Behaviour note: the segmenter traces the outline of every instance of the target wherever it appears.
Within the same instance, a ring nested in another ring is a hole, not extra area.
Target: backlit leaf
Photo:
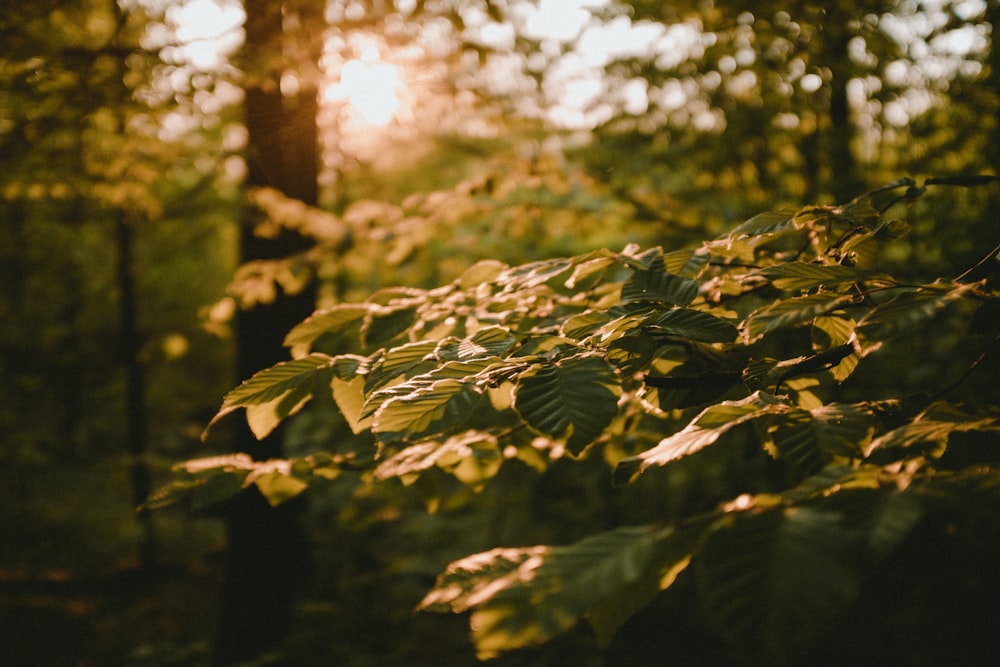
[[[749,343],[755,342],[767,333],[783,327],[795,326],[812,320],[817,317],[831,312],[853,302],[855,297],[829,292],[814,294],[778,301],[758,309],[751,314],[744,323],[745,331]]]
[[[248,408],[248,421],[255,436],[259,439],[266,437],[281,420],[297,412],[312,396],[316,378],[319,373],[330,368],[334,359],[326,355],[314,353],[303,358],[279,363],[272,367],[262,370],[227,394],[218,413],[209,425],[208,429],[225,415],[241,407]]]
[[[254,478],[254,484],[272,507],[277,506],[299,495],[308,488],[308,483],[302,480],[277,470],[271,470]]]
[[[730,429],[767,414],[787,411],[788,406],[767,394],[758,392],[740,401],[724,401],[705,409],[682,430],[662,440],[654,447],[636,456],[627,458],[619,462],[614,474],[617,483],[627,482],[650,467],[664,465],[695,453],[713,444]]]
[[[506,651],[546,641],[570,628],[582,618],[590,617],[602,643],[607,643],[614,632],[628,617],[671,583],[689,561],[691,551],[704,529],[701,525],[687,531],[643,526],[620,528],[595,535],[569,546],[515,549],[497,549],[452,563],[439,579],[436,587],[421,603],[422,608],[447,609],[458,612],[473,609],[471,623],[479,657],[485,659]]]
[[[915,329],[931,320],[946,308],[965,296],[975,286],[971,284],[965,285],[961,284],[953,287],[937,285],[904,292],[885,304],[878,307],[860,320],[857,328],[859,336],[872,344]]]
[[[335,338],[354,328],[359,328],[368,311],[368,307],[363,304],[339,304],[331,308],[316,312],[291,330],[284,339],[284,346],[291,348],[291,353],[294,358],[298,358],[306,354],[321,340],[326,337]]]
[[[468,418],[484,395],[475,384],[452,379],[445,379],[389,399],[380,406],[374,417],[373,430],[380,440],[411,440],[439,433],[458,426]]]
[[[790,262],[764,268],[751,275],[762,275],[769,279],[776,288],[793,291],[810,290],[820,286],[831,287],[847,282],[858,282],[868,276],[870,272],[855,268],[838,265],[823,265],[800,262]]]

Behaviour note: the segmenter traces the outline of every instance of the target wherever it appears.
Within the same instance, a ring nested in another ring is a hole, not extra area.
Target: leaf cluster
[[[928,186],[980,186],[997,179],[972,177],[929,180],[919,187],[908,178],[846,204],[764,213],[695,248],[673,251],[634,245],[512,266],[496,260],[481,260],[450,283],[434,289],[386,288],[357,303],[341,303],[317,312],[287,333],[292,359],[260,372],[227,395],[217,418],[244,409],[253,433],[262,438],[317,396],[332,400],[353,432],[370,438],[291,460],[257,462],[243,456],[187,462],[154,503],[190,498],[206,506],[253,484],[275,505],[304,492],[315,480],[359,471],[372,478],[413,484],[429,473],[447,473],[475,490],[485,487],[511,459],[543,471],[558,460],[603,457],[616,485],[676,486],[692,479],[701,487],[691,502],[645,510],[646,523],[613,527],[569,545],[498,548],[452,562],[420,605],[425,610],[469,612],[473,639],[482,658],[552,639],[586,618],[604,646],[637,611],[685,577],[696,586],[699,617],[734,650],[771,664],[794,662],[859,600],[872,572],[906,545],[908,537],[933,517],[970,507],[971,495],[995,507],[1000,416],[994,395],[956,404],[948,396],[996,350],[999,293],[988,277],[995,274],[996,249],[973,274],[921,284],[903,283],[879,269],[880,250],[907,232],[890,214],[896,201],[918,198]],[[922,395],[839,400],[871,359],[890,354],[914,355],[911,333],[936,327],[943,314],[969,321],[962,346],[979,350],[981,356],[949,385],[928,388]]]

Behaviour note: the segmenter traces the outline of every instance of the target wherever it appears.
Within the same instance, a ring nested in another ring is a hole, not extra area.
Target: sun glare
[[[349,60],[343,66],[340,73],[340,80],[326,87],[324,94],[327,101],[345,103],[367,123],[373,126],[385,126],[394,118],[401,105],[400,93],[403,85],[398,67],[381,61],[378,49],[372,46],[365,49],[361,58]]]

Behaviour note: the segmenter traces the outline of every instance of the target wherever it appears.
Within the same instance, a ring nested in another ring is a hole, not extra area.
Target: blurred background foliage
[[[244,45],[245,9],[236,0],[44,0],[5,7],[0,14],[0,433],[0,523],[8,536],[0,550],[0,592],[6,649],[40,664],[195,664],[209,661],[225,534],[217,516],[169,511],[150,516],[134,508],[179,459],[231,448],[224,434],[200,443],[200,432],[234,383],[234,313],[313,285],[317,307],[362,298],[386,286],[432,287],[453,279],[480,258],[516,263],[634,242],[671,248],[697,244],[764,210],[812,203],[837,204],[900,177],[998,172],[1000,67],[994,41],[1000,7],[995,0],[888,0],[857,3],[447,0],[280,2],[282,32]],[[443,563],[495,545],[568,541],[609,520],[622,500],[607,488],[607,468],[594,461],[536,471],[526,464],[509,465],[485,490],[472,490],[444,474],[433,490],[336,478],[301,511],[311,564],[290,634],[263,665],[294,655],[294,664],[469,664],[463,620],[410,615]],[[884,261],[899,278],[953,277],[975,265],[995,242],[997,190],[937,190],[899,213],[913,231]],[[318,208],[270,188],[247,189],[247,89],[318,96]],[[286,453],[299,454],[355,434],[319,403],[282,437]],[[304,251],[240,267],[240,231],[251,219],[262,237],[288,227],[307,240]],[[511,664],[540,664],[578,652],[581,664],[597,664],[592,638],[583,633],[531,654],[504,657]],[[882,394],[906,392],[928,381],[921,368],[888,362]],[[354,70],[369,87],[389,76],[371,117],[349,75]],[[935,354],[954,354],[942,338]],[[444,499],[429,514],[426,499]],[[279,333],[296,323],[275,321]]]

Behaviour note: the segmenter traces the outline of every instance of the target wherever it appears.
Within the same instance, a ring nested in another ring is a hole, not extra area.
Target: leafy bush
[[[315,398],[331,399],[357,438],[287,460],[255,461],[245,454],[194,460],[178,466],[176,481],[150,500],[155,505],[185,497],[197,506],[211,505],[253,485],[275,506],[302,493],[318,481],[349,474],[412,485],[446,473],[473,489],[484,489],[515,459],[539,470],[603,460],[622,492],[622,507],[610,523],[572,544],[499,547],[451,562],[422,602],[422,610],[469,613],[473,641],[481,659],[555,638],[587,619],[599,642],[607,647],[623,628],[676,592],[691,601],[687,615],[746,663],[792,663],[827,641],[824,655],[840,655],[829,644],[832,631],[848,645],[869,619],[857,610],[878,594],[888,568],[921,561],[928,542],[969,548],[940,551],[965,561],[937,563],[934,568],[968,567],[965,586],[977,587],[984,553],[996,554],[1000,482],[1000,415],[991,370],[999,337],[1000,296],[995,279],[997,248],[979,264],[950,279],[913,285],[880,271],[880,250],[905,236],[906,224],[889,215],[921,196],[928,186],[982,186],[998,180],[992,177],[930,179],[920,186],[908,178],[844,205],[761,213],[727,234],[684,251],[630,246],[510,266],[495,260],[481,260],[450,283],[435,289],[383,288],[361,303],[341,303],[317,312],[286,335],[292,359],[256,374],[226,396],[217,418],[242,409],[257,437],[263,437]],[[926,354],[915,346],[929,330],[949,354]],[[925,374],[907,378],[911,361],[939,362],[929,383]],[[910,386],[925,378],[920,393],[880,393],[880,387]],[[894,369],[898,386],[865,371]]]

